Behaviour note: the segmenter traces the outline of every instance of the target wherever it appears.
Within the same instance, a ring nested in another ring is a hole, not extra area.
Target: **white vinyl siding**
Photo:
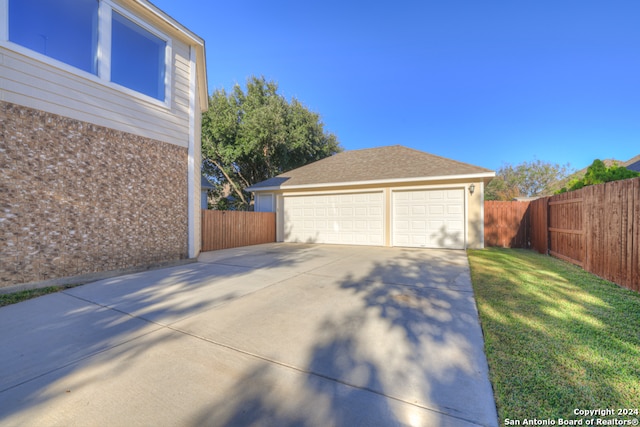
[[[298,196],[284,196],[284,241],[289,242],[321,243],[363,245],[384,245],[384,202],[383,191],[378,192]]]
[[[406,191],[394,191],[392,199],[393,235],[393,246],[415,247],[465,249],[465,226],[464,189],[451,189],[418,190]]]

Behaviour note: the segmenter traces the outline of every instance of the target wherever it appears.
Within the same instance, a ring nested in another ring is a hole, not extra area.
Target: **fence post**
[[[550,197],[544,197],[544,209],[545,213],[544,218],[545,226],[544,231],[545,229],[545,245],[546,249],[545,254],[548,255],[551,249],[550,246],[551,241],[550,237],[549,224],[550,212],[549,203]]]

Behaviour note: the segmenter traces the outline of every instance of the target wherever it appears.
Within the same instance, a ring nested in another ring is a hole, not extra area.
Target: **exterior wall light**
[[[469,187],[469,191],[470,195],[474,195],[473,194],[475,190],[475,184],[472,183]]]

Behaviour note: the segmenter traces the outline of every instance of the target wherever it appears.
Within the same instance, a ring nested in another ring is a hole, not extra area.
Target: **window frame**
[[[9,1],[20,1],[18,0],[0,0],[0,46],[81,78],[94,82],[146,102],[170,109],[172,104],[172,91],[173,71],[172,64],[173,52],[172,39],[164,33],[124,8],[110,0],[99,0],[98,17],[97,75],[75,67],[66,63],[30,49],[9,40]],[[159,99],[111,81],[111,36],[112,14],[114,10],[165,42],[165,68],[164,83],[165,93],[164,100]]]

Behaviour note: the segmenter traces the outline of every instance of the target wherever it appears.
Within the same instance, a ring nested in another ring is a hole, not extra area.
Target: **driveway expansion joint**
[[[434,290],[456,292],[473,294],[473,289],[460,289],[455,285],[453,281],[448,281],[446,285],[452,285],[457,287],[456,288],[452,288],[448,286],[444,288],[440,286],[417,286],[412,284],[402,283],[397,283],[389,281],[380,281],[372,279],[362,278],[364,279],[352,280],[353,282],[374,283],[378,283],[382,285],[395,286],[418,289],[423,290]],[[321,274],[310,272],[306,272],[301,274],[315,277],[319,277],[331,279],[336,279],[336,277],[331,275]]]
[[[430,407],[396,397],[368,387],[359,386],[343,380],[302,368],[280,361],[245,350],[226,344],[177,328],[170,326],[166,326],[166,328],[176,332],[199,340],[223,348],[279,366],[288,369],[304,374],[320,378],[355,389],[375,394],[385,398],[425,410],[470,423],[481,427],[485,427],[472,420],[449,413],[437,408]]]

